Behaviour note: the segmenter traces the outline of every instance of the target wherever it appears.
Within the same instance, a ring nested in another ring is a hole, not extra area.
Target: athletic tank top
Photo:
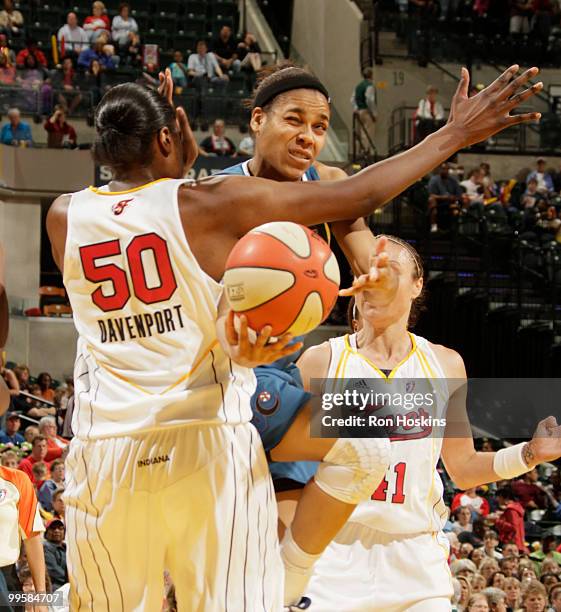
[[[447,520],[448,511],[443,501],[443,484],[436,469],[442,446],[442,438],[432,434],[429,427],[398,428],[391,434],[392,458],[384,480],[372,494],[371,500],[358,505],[348,521],[364,524],[383,533],[402,534],[439,531]],[[445,374],[428,340],[410,333],[412,347],[408,355],[387,376],[369,360],[358,352],[355,335],[334,338],[330,340],[331,358],[327,379],[373,379],[410,378],[411,392],[423,393],[432,388],[439,399],[430,410],[430,416],[441,419],[445,414],[447,396]],[[421,412],[413,413],[408,409],[403,411],[410,416],[422,416]],[[427,379],[426,390],[421,379]]]
[[[75,367],[75,408],[71,425],[76,436],[86,439],[133,434],[157,428],[177,426],[187,423],[232,424],[249,422],[251,418],[250,398],[256,387],[252,370],[235,365],[222,350],[216,335],[217,308],[223,287],[201,269],[186,240],[178,208],[178,190],[187,180],[162,179],[138,188],[119,192],[90,188],[72,194],[68,211],[68,227],[64,261],[64,282],[73,310],[74,321],[79,334]]]

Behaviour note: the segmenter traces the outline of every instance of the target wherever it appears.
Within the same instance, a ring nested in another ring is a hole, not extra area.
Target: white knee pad
[[[314,481],[324,492],[338,500],[353,505],[369,499],[384,476],[389,465],[391,454],[391,445],[388,438],[351,438],[347,439],[339,438],[320,464],[315,476]]]

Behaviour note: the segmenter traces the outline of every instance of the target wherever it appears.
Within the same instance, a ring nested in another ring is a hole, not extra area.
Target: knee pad
[[[388,438],[339,438],[320,464],[314,478],[315,483],[327,494],[345,503],[355,505],[362,501],[368,500],[384,476],[389,465],[391,456],[391,444]]]

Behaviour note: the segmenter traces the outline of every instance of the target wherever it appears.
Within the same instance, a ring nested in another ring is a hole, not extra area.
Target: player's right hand
[[[243,315],[237,315],[230,310],[225,322],[226,338],[230,348],[230,358],[239,365],[250,368],[254,368],[260,365],[267,365],[298,351],[304,346],[302,342],[290,344],[294,338],[289,333],[279,337],[276,342],[268,344],[273,329],[269,326],[265,326],[257,336],[255,342],[250,342],[247,318]],[[239,332],[235,330],[234,316],[239,316]]]
[[[557,418],[550,416],[539,422],[532,439],[526,445],[523,451],[523,457],[529,468],[533,468],[540,463],[554,461],[561,456],[561,426],[557,422]]]

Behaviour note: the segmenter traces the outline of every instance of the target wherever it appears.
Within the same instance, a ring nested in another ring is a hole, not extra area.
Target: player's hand
[[[504,129],[522,123],[539,120],[542,113],[534,112],[515,115],[510,114],[515,108],[540,91],[543,87],[543,83],[539,82],[519,93],[515,93],[540,72],[536,67],[528,69],[522,75],[515,77],[519,69],[519,65],[514,65],[509,68],[490,85],[472,97],[468,97],[469,87],[469,74],[466,68],[461,68],[461,79],[452,102],[448,125],[457,129],[458,133],[463,139],[462,148],[482,141]]]
[[[561,457],[561,427],[557,422],[557,418],[550,416],[539,422],[532,439],[528,442],[523,450],[523,457],[529,468],[533,468],[540,463],[553,461]]]
[[[370,268],[369,273],[361,275],[353,281],[352,287],[340,290],[339,295],[344,296],[351,296],[363,291],[379,291],[381,296],[383,292],[385,301],[391,300],[398,286],[399,280],[395,271],[389,263],[389,256],[386,250],[387,246],[387,238],[383,236],[376,240],[375,251],[370,260]]]
[[[303,345],[302,341],[291,345],[293,338],[289,333],[278,338],[277,342],[267,344],[272,332],[271,326],[265,326],[258,335],[254,343],[250,342],[247,319],[244,315],[239,315],[239,333],[235,330],[234,319],[234,311],[229,311],[226,321],[226,338],[231,348],[231,357],[234,362],[242,366],[250,368],[268,364],[299,351]]]
[[[181,138],[184,156],[184,176],[188,173],[198,156],[198,145],[191,129],[187,115],[183,107],[177,107],[175,110],[177,124]],[[165,72],[159,72],[159,82],[158,93],[167,100],[170,105],[174,107],[173,99],[174,85],[170,69],[166,68]]]

